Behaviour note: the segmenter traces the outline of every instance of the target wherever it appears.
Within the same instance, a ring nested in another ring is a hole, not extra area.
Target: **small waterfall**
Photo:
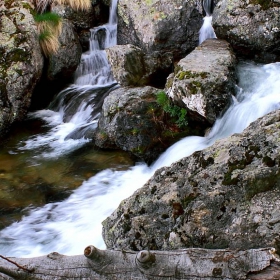
[[[42,255],[55,251],[68,255],[81,254],[86,246],[92,244],[100,248],[105,248],[101,233],[101,222],[115,210],[123,199],[129,196],[146,182],[158,168],[169,165],[175,161],[190,155],[194,152],[208,147],[218,139],[240,132],[256,119],[272,111],[280,108],[280,62],[266,65],[258,65],[250,63],[243,63],[238,66],[239,84],[239,91],[231,106],[223,116],[216,123],[207,137],[186,137],[172,146],[150,167],[142,163],[135,166],[126,171],[104,170],[86,181],[67,199],[61,202],[51,203],[33,210],[20,221],[0,231],[0,254],[9,256],[28,257]]]
[[[112,46],[116,44],[117,30],[117,4],[118,0],[113,0],[111,4],[109,22],[105,25],[91,29],[90,46],[90,50],[82,55],[80,64],[76,71],[74,84],[59,93],[55,99],[49,107],[49,110],[41,110],[29,115],[31,117],[43,119],[51,129],[44,135],[37,135],[22,143],[19,149],[24,150],[31,150],[35,148],[42,151],[41,154],[44,157],[56,157],[78,148],[88,142],[92,132],[96,129],[99,116],[104,98],[114,89],[118,86],[112,74],[106,55],[105,48]]]
[[[212,15],[214,7],[214,5],[213,0],[203,0],[203,7],[206,14],[206,15],[203,20],[204,20],[203,24],[199,32],[199,44],[200,44],[207,39],[216,38],[217,38],[213,28],[212,25]]]

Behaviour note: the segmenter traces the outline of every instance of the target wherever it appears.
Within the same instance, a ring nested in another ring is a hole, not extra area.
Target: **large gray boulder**
[[[103,237],[108,248],[128,248],[133,250],[154,249],[170,249],[192,247],[245,249],[250,248],[275,247],[279,254],[280,248],[279,232],[280,228],[280,152],[279,139],[280,111],[278,110],[254,122],[241,134],[236,134],[228,138],[217,141],[213,146],[194,154],[175,163],[170,166],[159,169],[149,181],[129,198],[123,201],[110,217],[103,222]]]
[[[155,52],[146,55],[141,49],[135,46],[128,44],[130,45],[117,45],[106,49],[108,60],[110,64],[113,75],[117,82],[122,86],[140,86],[149,85],[160,86],[164,86],[166,79],[167,75],[171,72],[173,61],[173,57],[172,53],[167,53]]]
[[[37,29],[31,12],[31,8],[27,1],[1,1],[0,6],[0,94],[0,138],[11,124],[15,122],[23,119],[27,112],[29,107],[33,90],[42,73],[43,63],[43,58],[39,44]]]
[[[165,148],[160,140],[160,135],[161,131],[160,122],[162,118],[160,111],[161,110],[156,103],[156,94],[158,90],[152,87],[136,88],[124,88],[115,89],[104,101],[95,138],[95,144],[102,148],[118,148],[127,151],[144,160],[149,161],[153,161]]]
[[[231,95],[234,94],[236,78],[235,73],[236,60],[229,44],[225,41],[213,39],[205,41],[192,52],[184,58],[180,60],[176,67],[174,72],[169,77],[166,84],[166,90],[169,96],[176,102],[183,104],[188,109],[192,119],[206,122],[212,124],[231,103]]]
[[[148,53],[155,51],[172,52],[175,59],[183,57],[187,53],[194,49],[198,43],[198,38],[199,30],[202,24],[202,11],[201,0],[192,0],[188,1],[180,0],[176,0],[172,1],[166,0],[159,1],[155,0],[144,1],[130,0],[120,0],[118,4],[118,44],[132,44],[139,47],[143,50]]]
[[[141,159],[149,163],[153,162],[164,150],[181,137],[193,132],[190,127],[181,129],[177,127],[172,119],[164,113],[163,109],[156,101],[156,96],[159,90],[153,87],[148,86],[144,87],[121,87],[113,91],[105,98],[99,120],[98,127],[95,133],[94,143],[99,147],[106,148],[121,149],[128,152]]]
[[[72,23],[68,20],[64,19],[62,26],[62,31],[59,37],[59,42],[60,46],[57,52],[53,54],[49,57],[48,64],[48,69],[47,74],[49,80],[54,80],[64,78],[68,79],[72,77],[78,65],[79,65],[82,53],[82,47],[81,47],[77,33],[76,33]]]
[[[224,0],[220,0],[214,11],[213,18],[213,23],[216,34],[218,38],[225,39],[230,42],[237,52],[253,57],[254,55],[273,54],[280,55],[280,3],[278,0],[270,1],[254,1],[238,0],[234,1]]]

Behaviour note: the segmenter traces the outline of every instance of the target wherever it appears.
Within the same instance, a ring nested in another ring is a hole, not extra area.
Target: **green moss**
[[[195,78],[200,78],[205,79],[208,75],[208,73],[206,72],[199,72],[185,71],[181,71],[179,70],[176,76],[176,78],[178,78],[180,80]]]
[[[26,62],[28,61],[30,57],[29,58],[29,53],[24,50],[20,48],[16,48],[9,52],[9,53],[6,58],[6,61],[10,64],[16,62],[23,61],[21,62]]]
[[[145,0],[145,3],[150,6],[153,4],[153,0]]]
[[[193,95],[197,94],[201,89],[201,83],[197,81],[194,81],[190,83],[189,82],[188,87],[189,93]]]
[[[263,10],[266,10],[272,7],[279,6],[279,4],[277,4],[274,2],[270,0],[250,0],[250,4],[259,5],[261,6]]]

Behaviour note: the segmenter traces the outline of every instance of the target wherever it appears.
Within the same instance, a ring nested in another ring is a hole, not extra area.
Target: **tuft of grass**
[[[34,19],[37,25],[37,27],[39,34],[39,41],[43,52],[47,57],[57,52],[59,48],[59,42],[58,38],[61,33],[62,29],[62,20],[60,16],[54,13],[48,12],[47,13],[39,14],[34,15]]]
[[[45,30],[39,33],[39,40],[41,48],[45,56],[49,56],[55,53],[57,53],[58,50],[60,45],[58,39],[57,35],[53,33],[49,30]]]
[[[58,36],[61,34],[62,28],[62,20],[60,16],[58,14],[50,12],[46,12],[48,13],[38,14],[34,15],[34,19],[37,24],[37,26],[39,33],[49,30],[48,31],[54,32],[53,33]]]
[[[36,11],[42,13],[45,11],[46,11],[47,7],[51,5],[53,1],[51,0],[34,0],[34,4],[36,8]]]
[[[72,9],[77,10],[89,10],[91,7],[91,0],[57,0],[58,4],[63,5],[69,5]]]

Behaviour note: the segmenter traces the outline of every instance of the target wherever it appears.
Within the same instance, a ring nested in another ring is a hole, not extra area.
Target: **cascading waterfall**
[[[42,156],[53,158],[74,150],[82,146],[89,141],[86,135],[96,128],[99,115],[104,98],[114,89],[118,86],[112,74],[106,55],[105,48],[112,46],[116,44],[117,27],[117,0],[113,0],[111,5],[109,22],[105,25],[91,29],[90,44],[90,50],[82,55],[80,64],[76,71],[74,84],[59,93],[55,100],[53,101],[48,110],[41,110],[31,114],[30,117],[39,118],[43,119],[52,129],[44,135],[37,135],[21,143],[20,150],[29,150],[36,149],[41,151]]]
[[[203,7],[206,14],[206,15],[203,20],[204,20],[203,24],[199,32],[199,44],[200,44],[207,39],[216,38],[217,38],[213,28],[212,25],[212,15],[214,7],[214,5],[213,0],[203,0]]]
[[[269,64],[263,66],[250,63],[241,63],[238,72],[240,82],[238,94],[233,98],[233,103],[221,119],[217,120],[210,133],[207,137],[186,137],[172,146],[150,167],[143,163],[137,165],[125,171],[104,170],[83,183],[69,198],[62,202],[50,203],[40,208],[32,210],[29,215],[23,218],[19,223],[15,223],[0,232],[0,254],[12,256],[36,256],[46,254],[52,251],[57,251],[64,254],[80,254],[87,245],[92,244],[100,248],[105,248],[101,235],[101,222],[116,209],[121,200],[129,196],[152,176],[156,169],[170,164],[196,151],[201,150],[213,144],[216,140],[241,131],[247,127],[254,120],[280,107],[280,63]]]

